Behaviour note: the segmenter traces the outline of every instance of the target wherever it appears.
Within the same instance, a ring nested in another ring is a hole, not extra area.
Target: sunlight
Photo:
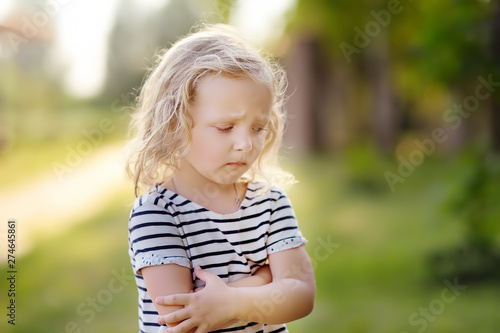
[[[105,79],[107,46],[107,38],[114,21],[115,9],[117,4],[117,0],[102,2],[97,0],[82,2],[77,2],[61,7],[61,12],[58,16],[58,23],[56,47],[59,51],[56,63],[68,65],[69,69],[65,81],[65,85],[70,92],[79,96],[92,96],[99,92]]]
[[[252,1],[239,1],[232,15],[230,23],[237,27],[240,31],[256,44],[260,44],[266,41],[273,40],[277,38],[281,35],[286,24],[285,13],[295,6],[296,0],[278,0],[274,1],[258,0]]]

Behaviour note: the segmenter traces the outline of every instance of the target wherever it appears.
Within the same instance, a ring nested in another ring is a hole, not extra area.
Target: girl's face
[[[252,165],[260,155],[263,149],[272,103],[272,97],[269,88],[250,79],[236,79],[219,75],[202,78],[198,85],[196,97],[191,106],[192,124],[192,145],[187,155],[181,160],[180,171],[189,177],[193,181],[208,181],[220,184],[231,184],[237,181]]]

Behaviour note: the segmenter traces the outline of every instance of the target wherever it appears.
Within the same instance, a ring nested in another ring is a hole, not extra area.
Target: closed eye
[[[217,131],[221,133],[226,133],[233,129],[233,126],[222,126],[220,127],[216,127]]]
[[[268,129],[265,127],[254,127],[253,130],[258,133],[266,131]]]

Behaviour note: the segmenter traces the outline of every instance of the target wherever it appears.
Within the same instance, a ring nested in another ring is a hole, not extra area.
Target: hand
[[[233,291],[235,289],[228,286],[217,276],[196,266],[195,271],[196,276],[201,280],[205,282],[205,288],[199,292],[166,296],[156,298],[155,302],[159,305],[174,305],[183,306],[185,307],[158,318],[158,323],[163,324],[181,323],[174,327],[168,327],[167,333],[184,333],[196,328],[195,333],[204,333],[216,329],[231,320],[235,318],[236,298]]]
[[[195,288],[192,292],[196,292],[195,293],[200,291],[204,289],[205,287],[206,286],[203,286]]]

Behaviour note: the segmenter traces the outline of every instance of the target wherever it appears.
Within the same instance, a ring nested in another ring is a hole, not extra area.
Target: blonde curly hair
[[[140,189],[163,181],[175,173],[179,160],[189,151],[191,142],[191,126],[190,103],[194,100],[199,80],[208,75],[223,75],[230,78],[250,78],[260,84],[268,86],[273,96],[273,104],[271,110],[271,116],[266,135],[263,149],[257,161],[242,178],[243,181],[265,180],[269,183],[288,183],[293,181],[293,176],[280,168],[278,162],[278,154],[284,129],[286,115],[283,106],[287,81],[284,70],[268,57],[262,55],[256,50],[248,46],[235,30],[227,25],[218,24],[208,26],[179,40],[169,50],[162,50],[154,67],[150,70],[137,99],[137,106],[132,116],[130,131],[132,138],[126,147],[127,171],[135,186],[135,194],[138,195]]]

